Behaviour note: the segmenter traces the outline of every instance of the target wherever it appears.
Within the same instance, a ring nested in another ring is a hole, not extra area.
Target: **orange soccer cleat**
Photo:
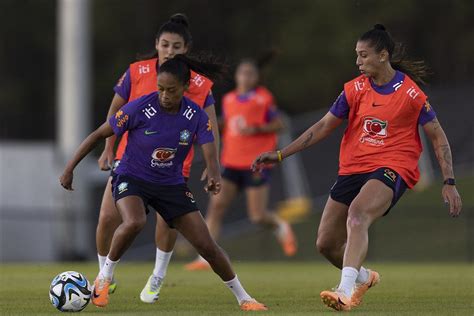
[[[330,308],[331,308],[337,311],[349,311],[351,308],[351,298],[347,297],[342,293],[336,290],[337,291],[324,291],[320,293],[320,296],[323,303]]]
[[[244,311],[267,311],[268,309],[264,304],[260,303],[254,299],[250,299],[252,300],[247,300],[242,302],[240,305],[240,309]]]
[[[211,270],[211,268],[208,262],[199,258],[185,265],[185,270],[192,271],[198,271]]]
[[[353,307],[356,307],[360,305],[362,301],[362,298],[368,290],[370,288],[374,286],[380,282],[380,275],[376,271],[368,270],[369,272],[369,277],[367,282],[362,284],[356,284],[354,291],[351,298],[351,303]]]
[[[94,282],[94,287],[92,295],[92,303],[98,307],[104,307],[108,305],[109,288],[111,280],[107,280],[106,278],[101,278],[99,275]]]

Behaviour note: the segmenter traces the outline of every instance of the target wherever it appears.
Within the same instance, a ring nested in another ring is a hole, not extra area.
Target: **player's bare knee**
[[[219,251],[217,246],[215,243],[211,242],[206,242],[202,243],[196,247],[199,253],[206,261],[210,262],[214,261],[217,256]]]
[[[325,235],[318,235],[317,239],[316,240],[316,247],[317,251],[323,255],[327,255],[334,251],[335,246],[331,239],[332,238],[329,238]]]
[[[109,227],[115,225],[119,224],[121,222],[121,218],[112,212],[108,211],[105,211],[101,210],[99,218],[98,225]]]
[[[141,231],[144,227],[146,223],[146,217],[142,218],[137,218],[129,219],[125,222],[124,223],[126,226],[128,231],[132,233],[137,233]]]
[[[363,209],[357,206],[353,206],[351,205],[348,212],[347,223],[347,227],[350,229],[365,229],[368,225],[368,219]]]

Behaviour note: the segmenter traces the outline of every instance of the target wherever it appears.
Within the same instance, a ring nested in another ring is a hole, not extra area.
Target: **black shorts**
[[[173,229],[172,222],[174,219],[190,212],[199,211],[198,205],[186,184],[168,185],[159,185],[138,179],[125,175],[114,174],[112,181],[112,191],[115,202],[127,196],[139,196],[143,201],[147,211],[147,206],[152,206]]]
[[[346,175],[339,175],[336,182],[331,189],[330,195],[333,200],[343,203],[349,206],[358,194],[365,183],[371,179],[377,179],[381,181],[393,190],[393,198],[390,206],[384,214],[385,216],[404,193],[407,188],[406,183],[398,173],[392,169],[386,167],[382,167],[372,172],[360,174]]]
[[[222,177],[236,184],[240,189],[248,187],[257,187],[268,183],[270,179],[271,173],[271,169],[265,169],[260,172],[254,172],[251,170],[244,170],[224,167],[222,173]]]

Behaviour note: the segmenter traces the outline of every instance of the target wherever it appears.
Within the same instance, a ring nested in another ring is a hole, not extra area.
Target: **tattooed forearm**
[[[286,158],[315,144],[329,135],[335,128],[341,124],[342,120],[335,117],[332,113],[328,113],[325,117],[314,124],[303,133],[295,140],[281,150],[283,158]]]
[[[307,148],[310,144],[311,141],[313,137],[313,133],[311,130],[304,140],[302,144],[303,148]]]
[[[438,146],[435,149],[436,156],[440,165],[444,177],[450,177],[450,178],[454,177],[452,162],[452,156],[449,144],[442,144]]]
[[[432,142],[434,150],[442,172],[444,178],[454,178],[452,155],[448,139],[447,138],[439,121],[435,118],[430,122],[424,125],[424,130],[426,134]]]
[[[437,121],[437,118],[435,118],[429,123],[433,124],[433,128],[435,132],[436,131],[440,128],[441,128],[441,124],[440,126],[438,119]]]

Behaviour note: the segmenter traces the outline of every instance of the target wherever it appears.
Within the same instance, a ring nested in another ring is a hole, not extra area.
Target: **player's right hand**
[[[221,189],[220,177],[219,176],[215,178],[213,177],[208,177],[207,182],[207,183],[204,188],[205,191],[209,193],[213,193],[215,195],[219,193]]]
[[[256,171],[261,172],[264,166],[264,165],[278,163],[279,161],[278,155],[276,151],[272,151],[274,152],[267,152],[263,153],[256,158],[252,164],[251,168],[254,172]]]
[[[457,217],[460,215],[462,208],[462,201],[460,196],[455,186],[453,185],[444,185],[442,189],[442,196],[445,202],[449,207],[449,214],[453,217]]]
[[[73,173],[74,172],[65,170],[59,179],[61,186],[67,190],[72,191],[73,191],[72,185],[73,179]]]
[[[98,160],[98,164],[100,169],[104,171],[107,171],[111,169],[113,165],[114,161],[114,154],[113,150],[104,149],[104,150]]]

